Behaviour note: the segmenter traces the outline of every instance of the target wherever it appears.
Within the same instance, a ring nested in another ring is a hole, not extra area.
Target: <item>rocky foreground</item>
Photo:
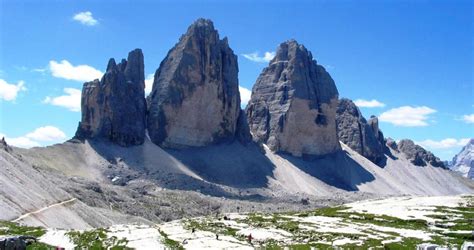
[[[54,229],[32,229],[42,244],[72,249],[76,247],[89,248],[96,246],[110,247],[115,246],[142,249],[165,249],[169,248],[200,249],[204,248],[249,249],[260,248],[283,249],[307,249],[358,248],[413,249],[417,246],[441,246],[460,249],[461,247],[474,246],[472,223],[474,217],[474,196],[440,196],[438,197],[401,197],[357,202],[340,206],[300,212],[272,213],[219,214],[203,217],[190,218],[159,224],[147,225],[139,224],[119,225],[91,230],[81,231]],[[0,233],[6,234],[12,225],[3,223]]]

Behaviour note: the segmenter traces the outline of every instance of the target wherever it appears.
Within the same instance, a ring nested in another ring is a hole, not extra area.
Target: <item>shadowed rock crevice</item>
[[[252,96],[247,107],[247,115],[251,132],[256,141],[267,144],[270,149],[275,152],[285,152],[297,156],[310,155],[319,156],[339,151],[340,147],[336,132],[335,115],[338,97],[338,92],[334,82],[331,77],[322,66],[318,65],[308,50],[294,40],[290,40],[279,45],[275,56],[259,76],[252,90]]]
[[[145,128],[146,104],[144,96],[144,64],[142,51],[139,48],[130,52],[128,56],[128,60],[123,59],[118,65],[114,59],[110,59],[107,66],[107,70],[102,79],[84,83],[82,91],[81,103],[82,117],[75,136],[76,139],[89,139],[98,138],[107,139],[122,146],[138,145],[144,143],[145,133]]]

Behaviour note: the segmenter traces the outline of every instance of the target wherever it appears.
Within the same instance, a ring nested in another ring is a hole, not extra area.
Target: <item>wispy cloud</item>
[[[411,127],[416,127],[427,126],[428,124],[427,120],[429,119],[431,114],[438,112],[431,108],[425,106],[417,107],[406,106],[402,106],[402,107],[391,109],[387,111],[382,113],[379,117],[379,121],[390,123],[396,126]]]
[[[69,109],[70,111],[79,112],[81,109],[81,90],[72,88],[65,88],[64,91],[66,94],[61,96],[53,97],[46,97],[43,101],[43,103],[50,104],[56,106],[63,107]]]
[[[456,147],[460,147],[464,146],[469,142],[470,138],[463,138],[459,139],[449,138],[445,138],[447,139],[440,140],[438,141],[429,139],[421,141],[415,142],[418,144],[426,148],[431,149],[448,149]]]
[[[242,106],[246,106],[250,100],[251,96],[251,90],[248,89],[244,87],[240,86],[239,87],[240,96],[241,100],[241,104]]]
[[[474,114],[470,114],[466,115],[463,115],[463,116],[461,120],[469,124],[470,124],[474,123]]]
[[[100,79],[103,74],[102,72],[90,66],[86,65],[79,65],[75,66],[66,60],[62,60],[60,63],[54,60],[49,61],[49,68],[51,72],[54,77],[83,82],[90,81],[96,79]]]
[[[370,100],[358,99],[353,102],[359,107],[370,108],[383,107],[387,106],[385,104],[374,99]]]
[[[258,52],[253,52],[255,53],[243,54],[241,55],[243,56],[249,60],[256,62],[262,63],[271,61],[275,56],[275,52],[265,52],[263,56],[261,57],[260,57]]]
[[[58,142],[65,139],[66,137],[65,133],[58,128],[53,126],[46,126],[40,127],[30,132],[23,136],[17,137],[9,137],[5,135],[0,133],[0,137],[4,137],[8,144],[18,147],[28,148],[40,146],[43,144],[40,142]]]
[[[86,12],[81,12],[76,14],[73,16],[73,20],[80,22],[82,24],[89,26],[93,26],[98,24],[99,22],[95,19],[90,11],[84,11]]]
[[[151,93],[153,85],[154,78],[154,74],[151,74],[147,75],[147,76],[145,80],[145,95],[147,95]]]
[[[14,101],[17,97],[19,92],[21,91],[25,91],[27,90],[25,86],[24,85],[24,81],[19,81],[17,84],[9,83],[2,79],[0,79],[0,99],[2,99],[6,101]]]

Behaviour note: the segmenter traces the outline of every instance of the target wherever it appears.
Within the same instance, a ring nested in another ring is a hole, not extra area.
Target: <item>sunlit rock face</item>
[[[118,65],[114,59],[110,59],[108,63],[107,70],[102,79],[84,83],[82,91],[81,104],[82,117],[76,133],[75,138],[81,139],[104,138],[122,146],[138,145],[144,143],[146,125],[146,104],[144,92],[144,59],[141,49],[135,49],[129,53],[128,60],[123,59]]]
[[[328,72],[314,60],[311,53],[302,45],[291,39],[279,45],[275,56],[259,76],[252,90],[252,96],[246,110],[251,133],[255,140],[266,144],[272,151],[289,153],[295,156],[319,156],[329,154],[341,150],[337,135],[335,118],[338,101],[338,92],[334,82]]]
[[[168,53],[155,74],[153,88],[149,100],[148,132],[152,141],[156,144],[164,147],[177,148],[192,146],[197,147],[237,139],[248,142],[249,134],[245,119],[241,117],[240,98],[238,86],[238,72],[237,57],[229,46],[227,38],[219,39],[219,35],[211,20],[199,19],[189,27],[186,33],[181,37],[179,41]]]

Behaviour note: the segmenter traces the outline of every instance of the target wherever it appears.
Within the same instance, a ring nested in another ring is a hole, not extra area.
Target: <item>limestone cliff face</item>
[[[345,98],[339,99],[336,118],[339,140],[368,159],[377,164],[378,164],[384,159],[384,138],[382,133],[379,129],[377,117],[373,116],[367,121],[362,115],[360,111],[357,107],[351,100]]]
[[[322,66],[318,65],[308,50],[294,40],[290,40],[279,45],[275,56],[259,76],[252,90],[252,96],[247,108],[247,113],[250,129],[255,140],[267,144],[272,151],[285,152],[297,156],[309,155],[318,156],[335,152],[341,149],[337,135],[335,118],[338,101],[338,92],[334,82],[331,77]]]
[[[236,137],[242,141],[247,141],[246,129],[244,124],[239,127],[239,118],[241,114],[240,103],[240,96],[238,86],[238,71],[237,58],[228,44],[227,38],[220,40],[218,32],[214,28],[213,24],[210,20],[200,19],[189,27],[186,33],[181,37],[179,41],[168,53],[155,74],[153,88],[149,100],[148,132],[152,141],[156,144],[166,147],[177,148],[189,146],[203,146],[223,141],[232,140]],[[246,120],[240,119],[241,123]]]
[[[109,60],[106,72],[100,81],[96,80],[84,83],[82,92],[81,103],[82,117],[77,130],[75,137],[81,139],[104,138],[109,140],[122,146],[138,145],[144,143],[145,131],[146,104],[144,96],[144,63],[142,51],[139,48],[130,52],[128,56],[128,60],[123,59],[118,65],[113,58]]]

